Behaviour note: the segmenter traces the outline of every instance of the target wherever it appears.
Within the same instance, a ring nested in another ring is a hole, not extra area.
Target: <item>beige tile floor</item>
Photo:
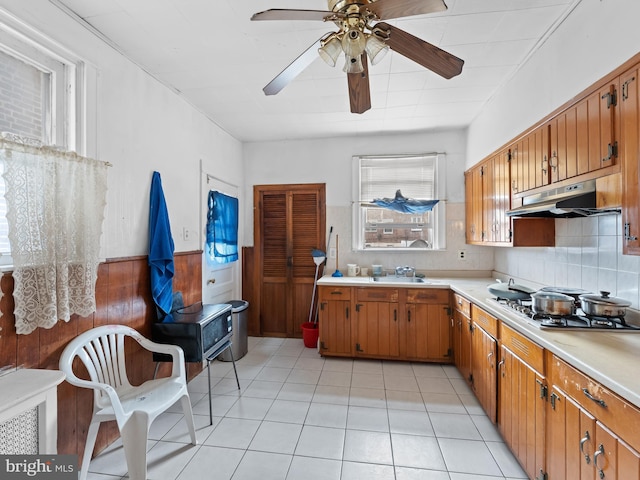
[[[189,383],[199,444],[191,446],[180,410],[176,405],[152,424],[148,446],[148,480],[183,480],[204,479],[227,480],[418,480],[502,480],[523,479],[525,475],[454,366],[402,362],[321,358],[315,349],[305,348],[302,340],[249,337],[249,351],[237,364],[241,387],[238,392],[231,363],[216,361],[211,365],[214,422],[210,426],[206,369]],[[118,440],[93,460],[90,466],[89,480],[112,480],[126,478],[127,469],[121,444]]]

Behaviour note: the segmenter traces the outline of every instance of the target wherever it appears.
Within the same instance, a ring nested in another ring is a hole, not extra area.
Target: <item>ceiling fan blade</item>
[[[447,7],[443,0],[378,0],[361,7],[361,11],[368,10],[376,14],[379,19],[391,19],[416,15],[427,14],[446,11]]]
[[[393,50],[399,53],[445,78],[449,79],[460,74],[464,63],[463,60],[445,51],[406,32],[383,22],[376,23],[376,26],[389,33],[389,37],[386,43]]]
[[[285,87],[317,58],[319,58],[318,49],[321,45],[321,41],[324,36],[319,39],[299,56],[279,74],[268,84],[262,89],[266,95],[274,95],[280,92]]]
[[[367,56],[364,52],[362,55],[362,63],[365,70],[361,73],[351,73],[347,74],[348,80],[348,85],[350,101],[351,112],[361,114],[370,109],[371,108],[370,89],[368,70]]]
[[[256,13],[251,18],[252,21],[265,20],[301,20],[324,21],[334,21],[344,17],[344,14],[334,12],[330,11],[312,10],[280,9],[271,9]]]

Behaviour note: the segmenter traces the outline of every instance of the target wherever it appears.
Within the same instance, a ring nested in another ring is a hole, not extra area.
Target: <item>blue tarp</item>
[[[208,199],[207,238],[206,237],[209,258],[216,263],[229,263],[238,260],[238,199],[216,191],[210,191]]]
[[[172,308],[172,279],[175,273],[173,256],[174,252],[174,244],[171,233],[168,213],[159,172],[153,173],[150,195],[149,226],[149,255],[148,260],[150,268],[150,279],[153,299],[157,306],[164,314],[168,314]]]
[[[375,199],[371,203],[381,207],[404,213],[415,213],[413,214],[423,213],[427,211],[431,211],[435,205],[440,201],[438,200],[420,200],[410,199],[403,196],[400,190],[397,190],[394,199],[389,198]]]

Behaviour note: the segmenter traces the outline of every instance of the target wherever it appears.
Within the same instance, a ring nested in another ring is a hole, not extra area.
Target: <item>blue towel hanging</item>
[[[208,255],[211,260],[217,263],[230,263],[238,260],[238,199],[224,194],[217,191],[210,191],[208,199],[207,240]]]
[[[148,260],[150,268],[150,279],[153,299],[157,306],[164,314],[168,314],[172,307],[172,279],[175,273],[173,256],[174,252],[174,244],[171,233],[168,213],[159,172],[155,171],[153,174],[150,195],[149,224],[149,255]]]
[[[431,211],[435,205],[440,201],[438,200],[418,200],[407,198],[402,195],[401,190],[397,190],[394,199],[388,198],[375,199],[371,202],[378,206],[402,213],[410,213],[417,214]]]

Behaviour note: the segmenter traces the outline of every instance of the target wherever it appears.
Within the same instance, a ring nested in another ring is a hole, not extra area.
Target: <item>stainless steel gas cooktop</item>
[[[640,333],[640,327],[627,323],[624,316],[620,317],[607,317],[601,316],[585,315],[580,308],[576,308],[575,314],[558,316],[537,313],[533,310],[531,300],[512,300],[489,298],[488,302],[516,315],[531,325],[541,329],[554,330],[586,330],[620,332]]]

